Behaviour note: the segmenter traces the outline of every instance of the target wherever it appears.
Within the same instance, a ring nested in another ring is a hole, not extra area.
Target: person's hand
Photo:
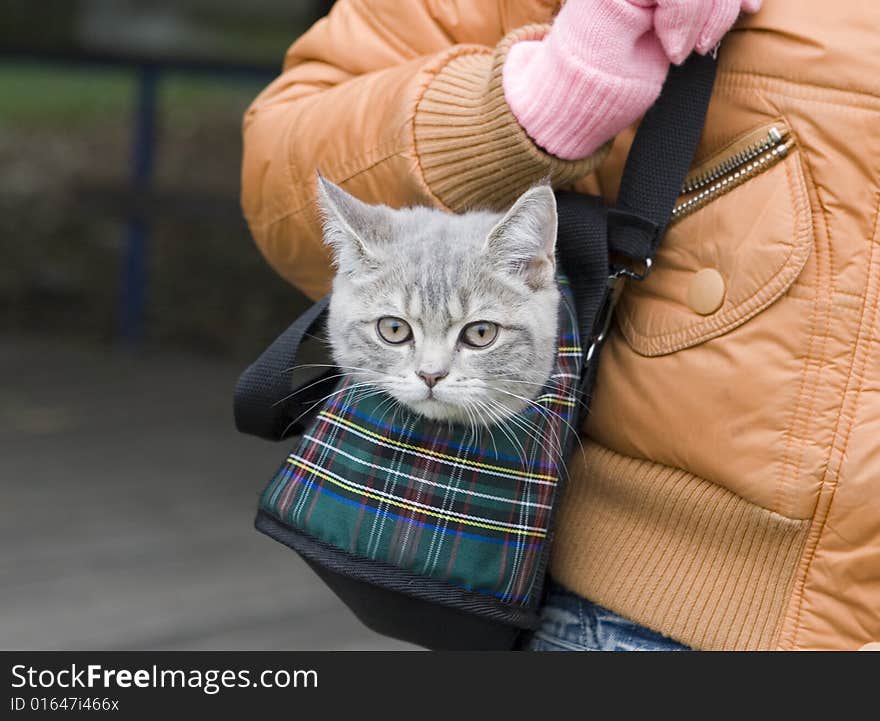
[[[540,41],[520,41],[510,48],[503,67],[503,83],[507,102],[520,124],[537,144],[558,157],[570,160],[585,158],[643,114],[658,96],[669,67],[669,61],[654,30],[654,5],[627,0],[567,0],[555,19],[548,35]]]
[[[658,96],[671,63],[680,64],[693,51],[704,54],[713,48],[736,20],[741,10],[753,12],[759,9],[763,0],[566,0],[544,40],[519,42],[510,47],[503,69],[504,96],[520,124],[538,145],[560,158],[570,160],[584,158],[644,114]]]
[[[704,55],[711,50],[730,29],[742,12],[753,13],[759,11],[763,0],[628,0],[634,4],[654,9],[654,30],[669,60],[675,64],[681,64],[693,51]]]

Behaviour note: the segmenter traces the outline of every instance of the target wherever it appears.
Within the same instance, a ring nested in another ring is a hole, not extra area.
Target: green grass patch
[[[117,119],[128,122],[133,112],[136,99],[137,71],[117,68],[63,66],[59,64],[9,61],[0,61],[0,127],[11,126],[76,130],[100,122]],[[160,113],[173,117],[176,112],[188,113],[214,110],[240,114],[262,87],[258,81],[167,72],[160,76]]]

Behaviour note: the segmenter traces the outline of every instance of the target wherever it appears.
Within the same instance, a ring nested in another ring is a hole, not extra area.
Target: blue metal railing
[[[135,75],[137,88],[131,143],[130,187],[137,194],[147,194],[151,191],[157,141],[156,130],[161,82],[165,74],[170,73],[215,77],[228,80],[255,80],[268,83],[279,71],[278,66],[178,58],[156,58],[100,52],[0,47],[0,60],[14,60],[43,63],[68,67],[83,66],[130,69]],[[117,314],[117,335],[121,342],[135,347],[143,338],[145,310],[148,292],[148,279],[150,220],[142,213],[131,211],[125,221]]]

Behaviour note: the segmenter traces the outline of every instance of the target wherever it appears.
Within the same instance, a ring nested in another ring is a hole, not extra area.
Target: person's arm
[[[694,50],[705,53],[730,26],[741,8],[756,9],[761,0],[567,0],[552,24],[520,27],[498,41],[508,3],[416,0],[338,0],[329,16],[318,23],[289,49],[283,73],[255,101],[244,120],[243,207],[255,241],[278,272],[314,299],[328,291],[332,275],[329,254],[321,241],[320,223],[314,199],[316,169],[364,201],[395,206],[426,204],[457,211],[475,207],[504,208],[535,182],[549,178],[555,187],[568,185],[590,173],[606,155],[614,135],[638,118],[656,100],[669,66]],[[549,14],[552,4],[537,2],[531,12]]]
[[[460,41],[500,35],[501,21],[496,3],[463,4],[448,17],[437,17],[426,0],[402,3],[397,0],[339,0],[331,13],[297,41],[288,52],[283,73],[256,100],[245,116],[242,203],[250,229],[260,249],[279,273],[314,299],[328,291],[332,273],[329,256],[321,241],[320,225],[314,201],[316,170],[365,201],[394,205],[429,204],[457,211],[473,207],[505,207],[532,184],[548,176],[556,186],[568,184],[590,172],[604,155],[606,148],[578,160],[564,161],[540,149],[520,126],[505,101],[501,70],[509,47],[517,40],[543,38],[550,26],[528,26],[512,32],[496,46]]]

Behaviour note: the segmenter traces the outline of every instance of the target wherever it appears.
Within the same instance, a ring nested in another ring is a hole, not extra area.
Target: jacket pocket
[[[659,356],[687,348],[732,331],[762,311],[786,292],[805,266],[812,247],[812,226],[806,186],[794,138],[785,122],[781,120],[750,130],[718,151],[689,174],[669,229],[655,259],[653,271],[644,282],[629,284],[618,305],[616,318],[623,335],[634,351],[645,356]]]

